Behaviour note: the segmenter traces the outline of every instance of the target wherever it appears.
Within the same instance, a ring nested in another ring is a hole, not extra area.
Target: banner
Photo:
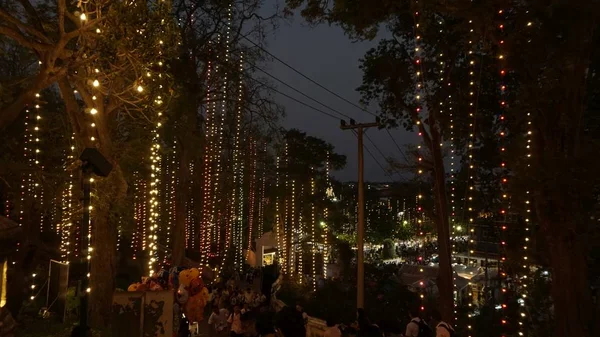
[[[46,302],[47,311],[52,313],[57,317],[60,322],[64,322],[66,317],[66,303],[68,287],[69,269],[69,265],[55,260],[50,260],[47,295]]]

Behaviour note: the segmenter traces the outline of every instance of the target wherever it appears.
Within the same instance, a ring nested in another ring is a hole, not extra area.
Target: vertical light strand
[[[260,238],[264,233],[265,207],[266,199],[265,201],[266,178],[266,165],[265,163],[267,154],[266,143],[262,152],[263,156],[263,162],[261,166],[262,167],[261,172],[261,178],[260,180],[261,184],[259,198],[259,207],[258,228],[258,237]]]
[[[501,192],[499,215],[499,227],[500,233],[499,252],[500,256],[498,268],[499,285],[501,290],[501,333],[503,337],[506,330],[510,323],[506,314],[508,306],[507,299],[507,275],[505,266],[506,262],[506,234],[508,231],[508,211],[509,205],[507,167],[505,152],[506,140],[505,141],[506,132],[505,113],[507,106],[506,96],[507,92],[506,83],[506,75],[507,75],[504,39],[505,31],[505,9],[498,9],[498,22],[496,30],[499,37],[498,42],[498,53],[496,57],[498,61],[499,73],[498,81],[500,97],[498,123],[498,137],[501,163],[500,172],[500,194]]]
[[[87,246],[88,247],[86,259],[87,259],[86,269],[87,274],[86,275],[88,279],[88,287],[85,291],[89,293],[91,290],[90,282],[91,278],[91,262],[94,248],[93,247],[94,242],[92,234],[93,224],[93,209],[94,193],[91,191],[94,191],[94,180],[92,176],[89,180],[90,190],[89,211],[90,215],[89,216],[89,222],[86,224],[81,224],[88,227]]]
[[[316,233],[316,224],[315,203],[316,195],[315,176],[315,169],[311,169],[311,188],[310,192],[311,198],[311,233],[311,244],[312,266],[312,286],[314,292],[317,288],[317,284],[316,255],[317,244]]]
[[[244,169],[244,161],[242,157],[241,148],[243,112],[242,100],[243,96],[243,82],[241,77],[238,84],[238,93],[236,109],[235,135],[233,160],[234,170],[234,185],[233,201],[235,205],[232,209],[234,212],[233,218],[235,231],[234,233],[235,245],[235,263],[237,270],[241,272],[243,267],[243,226],[244,204],[244,177],[243,173]],[[239,67],[240,75],[243,71],[243,54],[240,54]]]
[[[189,248],[193,250],[196,248],[196,242],[198,238],[196,231],[196,224],[194,221],[195,206],[194,189],[193,187],[194,185],[195,166],[193,161],[188,163],[190,179],[187,186],[189,198],[188,198],[186,214],[186,220],[189,234],[188,235]]]
[[[29,172],[21,175],[20,195],[19,212],[18,219],[19,227],[23,226],[24,220],[24,215],[27,205],[25,205],[27,198],[25,197],[30,195]],[[23,157],[25,164],[29,167],[29,171],[31,171],[31,164],[29,158],[29,127],[30,129],[29,120],[29,109],[27,106],[25,109],[24,131],[23,134]],[[17,241],[15,249],[15,252],[18,253],[20,249],[21,242]],[[17,264],[13,259],[12,264]]]
[[[324,230],[323,239],[324,237],[323,243],[324,241],[322,257],[323,261],[323,279],[327,279],[327,267],[329,259],[328,244],[328,239],[329,231],[328,233],[329,217],[329,207],[325,206],[323,213],[324,215],[323,232]],[[325,185],[326,189],[331,189],[333,193],[333,191],[330,180],[330,153],[331,152],[327,151],[326,160],[326,183]]]
[[[36,98],[34,114],[34,121],[33,132],[31,140],[33,140],[32,147],[33,162],[38,170],[39,169],[38,175],[40,175],[43,168],[40,162],[40,156],[41,118],[42,120],[41,111],[42,111],[41,106],[40,94],[36,92],[35,96]],[[34,199],[39,202],[39,207],[41,211],[39,219],[40,231],[41,232],[45,231],[44,211],[44,203],[43,188],[41,181],[38,177],[34,177],[33,181]]]
[[[298,196],[294,201],[294,208],[298,207],[297,213],[298,215],[298,220],[295,227],[295,235],[296,249],[294,249],[295,257],[294,261],[298,260],[298,266],[296,270],[298,278],[300,284],[304,284],[304,267],[303,256],[304,254],[302,242],[305,233],[304,226],[304,219],[303,215],[302,201],[305,200],[304,189],[304,185],[299,182],[300,188],[300,192]],[[295,202],[298,200],[300,202]]]
[[[31,294],[30,299],[31,301],[35,300],[36,279],[35,279],[37,275],[34,272],[32,275],[30,288],[31,290]]]
[[[467,256],[468,258],[467,267],[471,267],[471,256],[474,252],[475,238],[474,220],[477,215],[474,209],[473,203],[475,190],[475,175],[477,171],[475,167],[474,151],[476,130],[477,113],[477,102],[476,63],[474,33],[473,23],[471,19],[468,22],[468,43],[466,57],[466,69],[468,76],[468,104],[467,108],[469,125],[468,132],[467,147],[466,151],[467,155],[467,188],[465,192],[465,209],[463,211],[466,216],[466,228],[468,240],[467,245]],[[467,302],[467,336],[471,337],[473,324],[473,306],[472,289],[473,285],[469,277],[467,285],[467,293],[468,297]],[[469,274],[473,275],[472,270]]]
[[[256,141],[250,138],[249,145],[250,146],[249,167],[250,174],[249,179],[249,183],[248,194],[249,200],[248,223],[248,244],[247,249],[249,254],[251,250],[254,237],[253,230],[255,217],[256,199],[256,176],[257,154],[257,145]]]
[[[414,122],[418,130],[418,136],[422,138],[420,115],[422,108],[422,104],[421,102],[422,96],[425,92],[423,88],[426,84],[424,80],[424,73],[422,69],[422,59],[421,55],[425,56],[426,54],[422,52],[421,42],[420,15],[418,1],[414,0],[412,5],[413,10],[414,30],[413,28],[414,40],[414,53],[413,53],[415,77],[416,85],[414,99],[415,107],[414,118]],[[425,280],[422,277],[419,282],[419,288],[420,308],[421,312],[425,312],[425,301],[424,296],[426,288]],[[421,152],[421,143],[418,144],[416,153],[417,157],[417,173],[419,176],[423,174],[423,158]],[[418,214],[422,214],[421,198],[422,198],[420,183],[419,185],[419,192],[415,200]],[[422,228],[423,224],[421,219],[417,219],[418,233],[421,237],[424,233]],[[423,267],[418,270],[423,276]]]
[[[218,175],[222,173],[221,166],[221,153],[223,146],[223,142],[224,126],[226,121],[229,96],[228,91],[229,85],[227,72],[223,70],[223,75],[218,76],[220,68],[217,63],[215,67],[215,77],[221,79],[222,77],[221,95],[220,99],[221,115],[219,120],[218,135],[218,140],[216,144],[215,154],[217,157],[217,172],[215,180],[215,191],[214,195],[217,199],[217,204],[224,207],[223,211],[224,217],[224,248],[220,265],[216,275],[218,275],[223,268],[227,258],[231,245],[234,240],[235,227],[235,213],[227,208],[232,208],[232,203],[221,203],[222,199],[225,193],[218,193],[220,192]],[[232,25],[233,4],[229,3],[228,14],[225,30],[224,53],[224,63],[228,66],[230,59],[231,23]],[[221,44],[221,35],[220,32],[217,37],[219,47]]]
[[[169,216],[168,227],[175,227],[176,215],[176,208],[177,204],[176,199],[176,195],[178,186],[177,171],[178,164],[176,147],[177,149],[177,141],[175,137],[173,140],[171,161],[171,165],[170,178],[171,182],[170,201]]]
[[[291,231],[285,236],[289,237],[289,241],[287,242],[288,248],[290,251],[289,257],[290,261],[290,271],[291,275],[297,274],[297,270],[296,263],[297,260],[296,255],[296,250],[293,242],[296,231],[297,224],[296,217],[296,197],[297,199],[295,179],[291,179],[291,189],[290,212],[290,219],[288,231]]]
[[[518,332],[519,336],[524,336],[526,330],[525,323],[527,315],[526,310],[526,303],[529,292],[527,288],[530,282],[529,277],[531,271],[530,268],[529,255],[531,216],[531,193],[527,185],[524,200],[524,234],[522,250],[523,268],[523,274],[520,281],[520,290],[518,294],[519,311]],[[526,126],[524,138],[525,138],[525,175],[531,174],[531,163],[533,139],[533,118],[528,110],[525,117]],[[527,31],[533,27],[533,21],[526,22]],[[500,89],[506,91],[506,85]]]
[[[117,227],[117,248],[116,246],[117,251],[121,251],[121,246],[123,233],[122,218],[123,217],[119,216]]]
[[[208,102],[206,111],[204,136],[205,138],[205,144],[203,158],[203,187],[201,233],[201,266],[205,265],[208,261],[208,256],[210,249],[210,242],[214,241],[214,237],[210,236],[209,228],[213,226],[214,222],[212,208],[212,203],[213,199],[212,194],[213,159],[214,141],[214,133],[215,103],[210,101],[213,95],[211,78],[212,72],[212,63],[209,59],[207,63],[207,73],[206,77],[207,87],[207,100]]]
[[[279,154],[276,158],[276,189],[275,212],[275,234],[277,242],[277,260],[283,271],[285,271],[284,266],[282,258],[283,250],[281,243],[281,232],[280,228],[282,224],[281,221],[280,206],[281,200],[280,193],[281,195],[280,186],[280,157]]]
[[[134,261],[137,257],[137,254],[139,249],[140,241],[139,239],[140,233],[139,223],[141,219],[141,212],[139,196],[140,196],[140,188],[139,183],[138,172],[134,170],[133,175],[133,188],[134,216],[134,231],[133,229],[131,240],[132,258]]]
[[[216,84],[213,84],[211,92],[212,92],[211,99],[212,103],[211,106],[213,121],[211,129],[213,140],[211,160],[215,163],[211,165],[214,175],[214,180],[211,186],[211,191],[210,218],[213,222],[214,230],[213,229],[215,243],[216,241],[215,252],[217,255],[221,254],[221,243],[222,222],[219,216],[223,210],[220,202],[217,209],[217,202],[221,200],[220,188],[221,162],[221,148],[223,141],[223,122],[225,110],[223,108],[219,114],[217,110],[218,106],[217,102],[219,93]],[[211,83],[217,83],[216,80],[220,78],[219,75],[220,71],[219,62],[215,62],[213,79]],[[220,46],[221,40],[221,35],[217,33],[217,46]],[[214,53],[217,61],[220,61],[220,53]]]
[[[284,196],[283,196],[285,205],[282,229],[283,229],[283,241],[283,261],[282,265],[284,274],[291,273],[288,267],[289,266],[290,250],[290,246],[288,243],[288,230],[290,219],[290,210],[291,192],[289,174],[289,146],[286,141],[284,155],[285,161],[284,165],[285,169],[284,182]]]
[[[162,174],[161,169],[162,158],[161,151],[161,143],[160,132],[163,107],[162,90],[157,90],[157,93],[153,100],[156,115],[154,118],[154,127],[152,131],[152,142],[150,152],[150,170],[149,189],[148,222],[149,227],[148,236],[148,253],[149,255],[147,275],[151,276],[157,268],[158,256],[158,245],[159,241],[158,236],[160,233],[159,227],[160,223],[160,197],[161,178]],[[159,61],[155,62],[158,67],[155,76],[152,76],[154,84],[158,83],[159,88],[162,89],[162,70],[163,64],[162,59],[163,57],[161,48],[163,43],[159,40],[157,45]],[[140,84],[137,89],[140,93],[145,90]]]
[[[67,186],[63,191],[62,195],[61,204],[62,211],[61,212],[62,219],[61,230],[61,244],[60,249],[62,262],[66,263],[70,263],[71,247],[70,243],[71,243],[73,208],[73,181],[74,177],[73,172],[69,167],[72,161],[74,160],[75,148],[74,144],[72,144],[66,153],[65,164],[65,170],[68,171],[68,177],[69,175]]]

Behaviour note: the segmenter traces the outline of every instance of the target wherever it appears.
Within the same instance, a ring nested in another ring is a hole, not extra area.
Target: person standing
[[[214,337],[218,336],[218,331],[217,329],[220,325],[220,314],[219,309],[217,306],[213,306],[211,315],[210,315],[208,320],[209,330],[209,335],[210,337]]]
[[[231,324],[230,335],[232,337],[242,337],[243,335],[243,330],[241,318],[241,314],[240,307],[236,305],[233,312],[230,316],[227,323]]]
[[[440,312],[436,310],[434,310],[431,315],[432,319],[436,322],[437,322],[436,329],[436,337],[453,337],[455,334],[453,327],[449,324],[443,321]]]
[[[405,337],[431,337],[432,333],[431,328],[427,325],[425,321],[419,317],[419,311],[415,309],[410,311],[409,315],[411,319],[406,328]]]
[[[326,320],[327,329],[324,332],[324,337],[342,337],[342,335],[341,331],[338,326],[332,318],[330,318]]]

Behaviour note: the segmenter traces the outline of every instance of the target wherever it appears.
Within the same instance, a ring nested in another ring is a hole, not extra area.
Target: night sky
[[[346,37],[341,29],[335,26],[321,25],[317,27],[311,27],[298,15],[290,20],[282,21],[277,29],[268,36],[266,49],[271,53],[330,90],[358,105],[360,96],[355,89],[361,84],[362,73],[359,67],[359,60],[377,41],[354,43]],[[287,128],[297,128],[304,131],[309,135],[321,138],[334,145],[337,152],[347,156],[348,163],[345,169],[334,174],[336,178],[345,181],[357,179],[357,141],[351,130],[343,131],[339,128],[339,120],[335,120],[278,94],[274,93],[276,100],[286,108],[286,117],[282,125]],[[313,98],[331,107],[352,117],[358,122],[373,122],[374,117],[343,101],[303,78],[281,63],[275,61],[264,66],[270,73]],[[401,158],[397,148],[384,130],[371,129],[367,132],[385,156]],[[365,180],[385,182],[390,180],[365,149]],[[336,115],[335,113],[313,102],[281,84],[276,84],[278,90],[320,109]],[[400,146],[417,137],[403,130],[391,130],[391,133]],[[365,144],[385,169],[386,162],[372,144],[365,138]],[[273,13],[267,4],[264,8],[265,13]],[[391,177],[397,181],[402,179],[397,175]],[[376,113],[376,106],[368,110]]]

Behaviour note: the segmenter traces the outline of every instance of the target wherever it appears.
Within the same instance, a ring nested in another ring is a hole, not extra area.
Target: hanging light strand
[[[316,217],[315,210],[316,188],[315,177],[314,179],[315,171],[313,167],[311,174],[311,220],[311,237],[312,235],[311,244],[312,266],[312,287],[315,292],[317,288],[317,284],[316,253],[317,246],[316,227]]]
[[[503,333],[506,330],[510,323],[506,314],[508,306],[508,284],[506,268],[506,241],[508,230],[508,209],[510,205],[510,198],[508,194],[508,167],[506,161],[506,118],[505,114],[507,106],[507,93],[506,78],[508,71],[506,67],[505,43],[504,38],[506,33],[505,31],[506,13],[504,9],[499,9],[496,31],[499,37],[498,42],[498,53],[496,56],[499,68],[498,91],[500,95],[498,123],[499,125],[498,137],[499,141],[499,154],[501,159],[500,176],[500,193],[501,193],[498,225],[500,234],[498,275],[501,292],[501,317],[500,321]]]

